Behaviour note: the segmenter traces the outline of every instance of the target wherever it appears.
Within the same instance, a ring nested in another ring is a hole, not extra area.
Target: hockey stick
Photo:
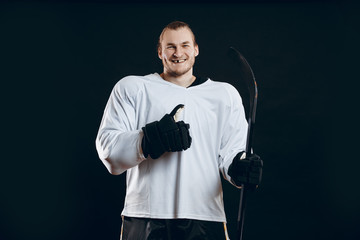
[[[248,157],[251,153],[252,139],[255,121],[257,101],[258,96],[257,85],[253,72],[250,66],[247,61],[241,53],[234,48],[230,47],[228,54],[230,58],[236,62],[240,69],[240,76],[243,81],[245,81],[248,88],[249,93],[250,103],[248,119],[248,128],[246,146],[245,152]],[[243,236],[244,216],[245,218],[246,196],[248,190],[244,184],[241,185],[240,194],[239,206],[238,219],[237,232],[239,240],[242,240]]]

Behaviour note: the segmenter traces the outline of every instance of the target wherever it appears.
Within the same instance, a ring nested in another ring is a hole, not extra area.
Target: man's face
[[[172,76],[177,77],[181,76],[191,71],[192,75],[192,68],[195,62],[195,57],[199,54],[198,46],[195,47],[192,34],[190,30],[186,28],[179,28],[181,29],[173,30],[169,29],[164,32],[161,42],[161,46],[158,51],[158,56],[162,61],[164,68],[164,72]]]

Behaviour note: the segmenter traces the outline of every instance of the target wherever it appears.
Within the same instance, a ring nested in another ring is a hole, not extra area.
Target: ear
[[[199,46],[197,45],[194,47],[195,51],[195,57],[199,55]]]
[[[158,55],[159,59],[162,59],[162,54],[161,47],[158,47]]]

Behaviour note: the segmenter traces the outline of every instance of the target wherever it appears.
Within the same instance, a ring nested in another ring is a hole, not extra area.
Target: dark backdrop
[[[88,1],[26,2],[1,2],[0,9],[0,29],[2,132],[0,180],[0,240],[25,239],[118,239],[121,221],[120,217],[125,193],[125,175],[111,176],[98,158],[95,148],[95,138],[105,105],[114,84],[125,75],[142,75],[162,70],[156,51],[157,38],[164,26],[172,20],[187,21],[195,32],[201,50],[194,69],[196,75],[210,77],[215,80],[230,82],[238,88],[246,104],[248,96],[235,67],[226,57],[227,47],[234,46],[244,54],[254,70],[259,87],[258,113],[253,148],[265,161],[263,183],[258,191],[249,196],[245,226],[245,239],[275,239],[279,240],[322,239],[359,239],[358,221],[360,200],[356,174],[358,166],[355,141],[349,142],[347,126],[352,126],[354,109],[342,104],[351,102],[357,97],[351,94],[356,87],[348,80],[357,78],[350,69],[356,69],[358,36],[357,21],[358,5],[346,2],[324,1],[263,1],[234,3],[226,2],[166,3],[162,2],[125,4],[114,1]],[[224,181],[224,197],[230,236],[234,239],[239,191]]]

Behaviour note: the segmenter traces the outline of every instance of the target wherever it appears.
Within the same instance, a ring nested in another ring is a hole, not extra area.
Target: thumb
[[[183,110],[184,106],[184,104],[178,104],[171,112],[169,115],[174,118],[175,122],[176,121],[176,117],[179,112]]]

